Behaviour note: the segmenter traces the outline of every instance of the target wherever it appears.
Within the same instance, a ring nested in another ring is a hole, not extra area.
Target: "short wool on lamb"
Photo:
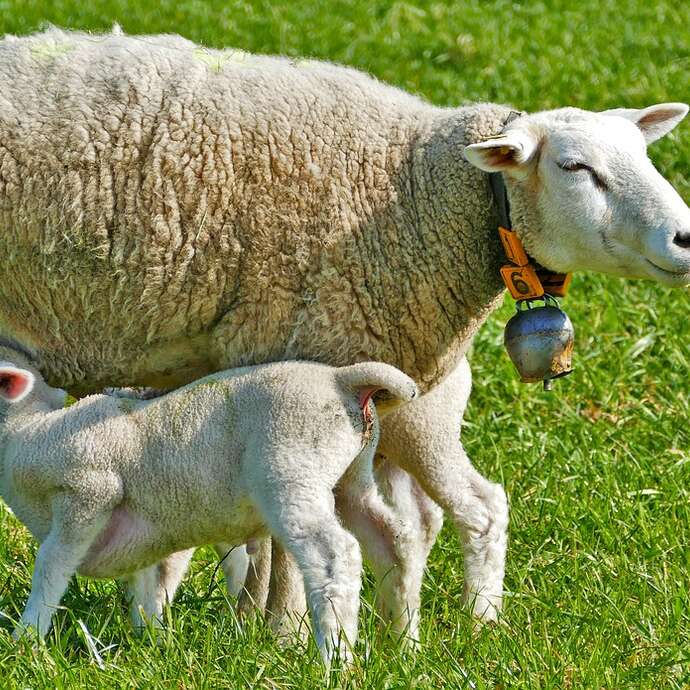
[[[369,399],[374,391],[386,390],[399,405],[418,395],[414,381],[386,363],[363,363],[340,369],[314,363],[292,362],[243,368],[211,375],[151,401],[94,394],[65,409],[64,392],[48,386],[25,354],[0,345],[0,493],[40,542],[29,599],[15,634],[20,635],[31,629],[45,636],[71,576],[77,573],[98,577],[125,577],[131,582],[134,622],[142,623],[141,610],[156,621],[184,575],[193,547],[216,542],[240,544],[269,533],[279,538],[299,566],[304,581],[317,643],[327,663],[336,650],[347,656],[356,639],[361,563],[358,542],[336,517],[333,493],[336,488],[339,517],[373,555],[372,537],[394,549],[401,533],[395,516],[378,495],[373,475],[373,460],[378,433],[377,417]]]

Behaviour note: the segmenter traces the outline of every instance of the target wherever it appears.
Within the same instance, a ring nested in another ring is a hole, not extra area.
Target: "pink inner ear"
[[[487,151],[485,159],[488,164],[495,167],[514,168],[518,167],[518,164],[515,159],[515,150],[508,147],[500,147],[496,148],[492,148]]]
[[[676,116],[677,116],[677,111],[669,109],[658,109],[646,114],[638,120],[638,127],[643,128],[648,127],[660,123],[662,123]]]
[[[0,390],[5,398],[9,400],[14,400],[22,396],[26,390],[30,382],[28,377],[18,372],[2,371],[0,374]]]

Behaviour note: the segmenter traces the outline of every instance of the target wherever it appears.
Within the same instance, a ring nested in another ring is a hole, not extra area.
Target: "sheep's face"
[[[681,104],[663,104],[640,110],[618,110],[595,113],[569,108],[524,116],[513,121],[501,136],[467,147],[465,154],[470,162],[483,170],[503,172],[509,192],[513,225],[529,253],[541,264],[553,270],[565,272],[588,269],[629,277],[650,278],[671,286],[690,285],[690,210],[673,188],[656,170],[647,156],[646,145],[669,132],[688,113],[688,106]]]

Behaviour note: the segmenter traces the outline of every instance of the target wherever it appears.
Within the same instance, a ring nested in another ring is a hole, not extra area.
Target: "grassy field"
[[[229,611],[214,558],[203,550],[172,611],[169,629],[157,645],[131,635],[120,593],[115,583],[80,580],[71,587],[47,648],[34,651],[13,645],[7,628],[0,629],[0,688],[310,688],[322,686],[364,688],[664,688],[690,688],[690,381],[690,328],[688,290],[672,292],[647,282],[634,283],[592,275],[577,275],[566,305],[577,330],[576,371],[550,395],[519,384],[502,347],[502,328],[513,307],[507,303],[482,330],[473,353],[475,388],[462,437],[480,471],[504,484],[511,499],[511,538],[507,571],[505,625],[472,636],[468,619],[460,607],[462,567],[456,534],[447,526],[432,555],[424,589],[423,648],[416,656],[406,655],[376,630],[371,586],[367,586],[360,652],[352,672],[325,677],[312,646],[280,649],[258,620],[240,629]],[[108,2],[3,0],[0,4],[0,31],[26,34],[46,23],[101,30],[118,21],[127,32],[177,32],[211,47],[230,45],[253,51],[315,56],[354,65],[443,105],[494,99],[528,110],[568,105],[597,109],[690,99],[690,3],[671,0],[513,2],[507,0],[413,3],[372,0],[263,0]],[[0,508],[0,608],[15,615],[28,594],[34,546],[18,522]],[[650,150],[654,162],[689,201],[690,127],[689,121]],[[78,619],[102,642],[104,668],[97,667]]]

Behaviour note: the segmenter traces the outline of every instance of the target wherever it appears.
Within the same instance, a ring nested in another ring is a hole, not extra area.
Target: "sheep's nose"
[[[690,249],[690,231],[680,231],[682,232],[677,232],[673,240],[674,244],[684,249]]]

